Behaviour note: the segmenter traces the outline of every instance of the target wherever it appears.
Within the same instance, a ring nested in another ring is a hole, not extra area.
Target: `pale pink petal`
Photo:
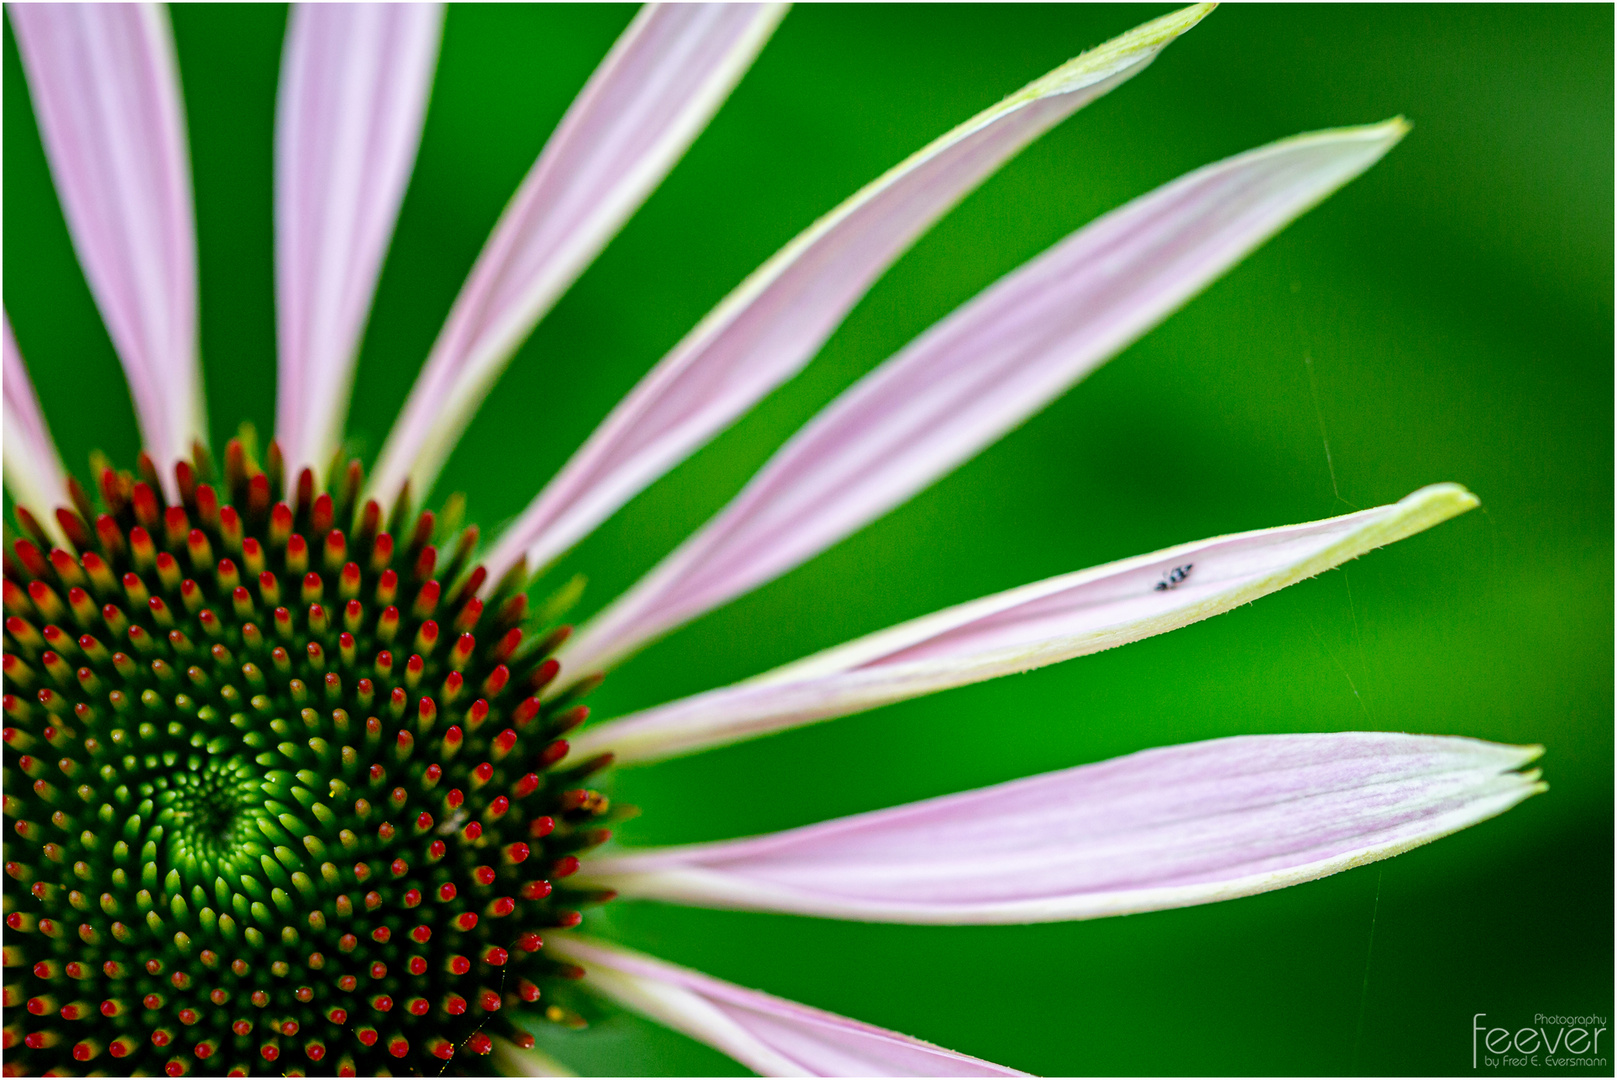
[[[508,360],[537,322],[646,198],[708,122],[769,37],[785,10],[777,5],[681,4],[645,7],[620,38],[567,113],[500,220],[471,273],[383,449],[370,490],[391,501],[407,479],[418,496],[425,495],[455,442]]]
[[[1395,504],[1307,524],[1274,528],[1196,542],[1037,582],[952,607],[863,637],[743,682],[661,705],[587,729],[571,742],[579,759],[610,749],[620,764],[663,759],[1070,659],[1160,634],[1225,612],[1476,507],[1475,497],[1455,484],[1427,486]]]
[[[572,935],[557,935],[547,940],[546,953],[584,966],[584,986],[662,1024],[711,1046],[764,1076],[836,1076],[903,1077],[1021,1076],[1025,1074],[900,1034],[723,981],[603,942]]]
[[[1545,788],[1535,772],[1516,772],[1542,751],[1460,738],[1353,732],[1336,734],[1235,737],[1151,750],[1112,760],[761,837],[589,860],[586,880],[630,896],[699,905],[907,923],[1028,923],[1126,914],[1230,899],[1289,886],[1397,854],[1492,817]]]
[[[340,441],[360,339],[417,151],[441,33],[443,10],[439,4],[331,4],[299,4],[292,9],[283,55],[276,128],[276,270],[278,337],[276,435],[286,459],[288,484],[304,466],[323,472]]]
[[[615,510],[745,412],[762,397],[801,369],[875,280],[921,233],[1018,151],[1071,114],[1145,68],[1166,45],[1205,17],[1211,5],[1197,5],[1158,19],[1074,59],[929,144],[862,189],[793,240],[738,287],[641,381],[503,536],[485,563],[495,581],[521,557],[536,571],[578,541]]]
[[[3,318],[3,440],[5,484],[16,504],[27,509],[60,546],[66,547],[66,541],[54,513],[57,508],[72,506],[67,490],[65,472],[14,338],[7,314]]]
[[[166,12],[149,4],[21,4],[7,7],[17,37],[47,158],[78,258],[126,373],[144,444],[157,464],[170,500],[178,497],[171,465],[190,456],[193,442],[207,442],[197,345],[195,240],[185,125],[172,40]]]
[[[1203,168],[1102,217],[979,295],[841,395],[790,440],[728,506],[590,624],[566,649],[562,661],[579,674],[605,667],[649,640],[795,567],[915,494],[1018,424],[1167,315],[1279,229],[1374,163],[1403,136],[1407,125],[1398,119],[1378,125],[1300,135]]]

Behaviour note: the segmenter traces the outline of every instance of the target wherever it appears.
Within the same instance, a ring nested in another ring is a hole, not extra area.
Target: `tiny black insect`
[[[1175,588],[1186,580],[1189,576],[1194,564],[1184,564],[1173,569],[1160,581],[1154,587],[1154,591],[1167,591]]]

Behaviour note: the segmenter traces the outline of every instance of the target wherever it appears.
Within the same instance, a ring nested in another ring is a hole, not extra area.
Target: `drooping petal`
[[[1440,484],[1421,489],[1397,503],[1303,525],[1279,527],[1199,541],[1052,578],[958,605],[875,633],[736,684],[665,704],[590,728],[571,741],[579,759],[610,749],[619,764],[659,760],[1058,662],[1132,642],[1218,615],[1467,511],[1479,504],[1473,494],[1454,484]]]
[[[1375,162],[1402,137],[1407,125],[1398,121],[1297,136],[1200,169],[1100,218],[980,294],[833,401],[781,448],[730,504],[585,628],[564,651],[563,662],[580,675],[606,666],[646,642],[786,572],[893,508],[1003,435],[1162,319],[1275,232]]]
[[[170,500],[179,498],[171,466],[191,457],[193,442],[207,442],[197,342],[195,234],[185,124],[172,39],[166,12],[151,4],[38,4],[9,7],[51,173],[80,264],[126,373],[144,444],[157,463]]]
[[[439,4],[299,4],[291,13],[282,65],[276,127],[276,267],[278,343],[276,434],[286,459],[289,483],[303,466],[323,471],[340,440],[359,342],[419,144],[444,14]]]
[[[535,1076],[566,1077],[577,1075],[550,1056],[532,1047],[525,1049],[517,1046],[507,1039],[499,1036],[493,1036],[491,1058],[498,1076]]]
[[[600,941],[569,935],[547,939],[546,953],[584,966],[583,986],[664,1025],[707,1044],[764,1076],[876,1076],[893,1077],[1020,1076],[1025,1074],[887,1030],[730,983]]]
[[[521,557],[536,571],[567,549],[649,484],[680,462],[805,365],[879,275],[943,214],[1017,152],[1068,116],[1144,69],[1168,43],[1200,21],[1212,7],[1204,3],[1157,19],[1075,58],[932,142],[860,190],[793,240],[738,287],[639,382],[500,540],[485,562],[494,581]]]
[[[1236,737],[1151,750],[1111,760],[762,837],[589,860],[589,880],[634,896],[688,904],[906,923],[1028,923],[1134,913],[1236,898],[1296,884],[1397,854],[1492,817],[1545,788],[1535,772],[1516,772],[1542,751],[1460,738],[1353,732],[1339,734]]]
[[[513,352],[541,318],[651,192],[704,127],[756,56],[785,12],[780,5],[676,4],[645,7],[623,34],[569,110],[501,218],[472,271],[382,451],[370,488],[380,499],[393,500],[407,479],[416,493],[424,496],[456,441]]]
[[[66,547],[66,540],[53,512],[58,508],[72,506],[67,490],[65,473],[35,392],[15,341],[9,318],[7,314],[3,318],[3,425],[4,479],[15,503],[28,509],[58,545]]]

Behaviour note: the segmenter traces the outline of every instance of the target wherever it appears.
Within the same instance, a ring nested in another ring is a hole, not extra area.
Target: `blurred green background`
[[[780,441],[841,389],[955,306],[1094,216],[1195,166],[1301,130],[1408,115],[1415,131],[1383,162],[1020,430],[903,508],[790,575],[675,634],[622,667],[595,698],[604,716],[754,673],[851,636],[993,590],[1190,539],[1389,503],[1428,481],[1459,480],[1481,495],[1485,509],[1215,621],[1069,664],[617,776],[614,794],[645,809],[620,835],[641,845],[743,835],[978,786],[1164,744],[1246,732],[1411,730],[1545,744],[1550,792],[1495,820],[1392,861],[1263,897],[1144,916],[1038,927],[906,928],[614,903],[589,925],[672,960],[1038,1073],[1451,1073],[1471,1070],[1471,1016],[1518,1027],[1538,1013],[1612,1013],[1613,15],[1611,7],[1262,7],[1221,9],[1139,77],[1038,142],[941,223],[878,284],[804,374],[609,522],[540,587],[588,573],[584,616],[627,585],[726,500]],[[523,347],[448,467],[438,495],[461,489],[485,524],[510,518],[642,373],[754,266],[851,191],[927,140],[1068,57],[1166,9],[1137,7],[823,7],[795,10],[693,151]],[[631,10],[468,6],[451,9],[422,150],[364,345],[350,427],[359,453],[373,457],[497,213]],[[196,173],[204,351],[213,439],[273,418],[271,143],[284,8],[185,6],[173,12]],[[65,459],[79,469],[93,446],[130,460],[136,431],[117,363],[74,260],[46,170],[9,26],[4,51],[4,300]],[[725,1073],[727,1058],[628,1016],[542,1043],[580,1071]]]

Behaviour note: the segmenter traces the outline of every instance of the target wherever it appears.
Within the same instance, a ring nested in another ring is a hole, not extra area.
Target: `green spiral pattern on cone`
[[[516,572],[481,601],[485,572],[469,563],[477,532],[425,511],[410,521],[405,496],[387,523],[377,502],[360,503],[359,463],[334,466],[325,492],[305,470],[284,503],[279,452],[272,443],[261,466],[242,440],[230,442],[218,482],[203,452],[176,468],[179,503],[168,506],[151,460],[142,454],[138,476],[96,463],[98,503],[70,481],[75,509],[56,513],[70,549],[55,549],[24,507],[4,559],[5,850],[4,1049],[6,1073],[382,1074],[484,1071],[494,1035],[532,1045],[510,1014],[578,970],[545,957],[542,933],[580,921],[578,907],[610,897],[566,887],[579,854],[607,838],[608,800],[581,784],[607,761],[569,762],[563,734],[584,719],[583,684],[541,702],[560,669],[549,655],[567,632],[533,627]],[[551,1020],[577,1020],[550,1004]]]

